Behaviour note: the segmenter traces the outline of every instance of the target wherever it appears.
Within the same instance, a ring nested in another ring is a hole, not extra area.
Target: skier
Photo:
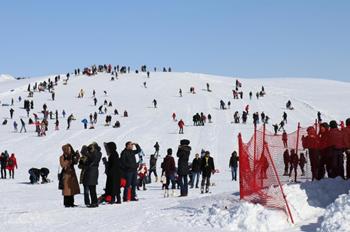
[[[201,185],[201,192],[203,195],[204,191],[204,186],[206,186],[205,191],[205,193],[209,193],[210,179],[212,172],[214,175],[215,171],[214,161],[213,159],[210,155],[210,151],[206,151],[204,156],[201,161],[202,180]]]

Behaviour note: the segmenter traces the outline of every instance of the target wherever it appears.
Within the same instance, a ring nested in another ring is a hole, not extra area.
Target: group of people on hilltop
[[[14,178],[14,170],[18,168],[17,161],[14,153],[13,152],[10,156],[7,150],[5,150],[5,151],[1,153],[0,158],[1,177],[1,179],[6,179],[7,177],[7,170],[9,173],[9,178],[15,179]]]
[[[348,179],[350,178],[350,118],[348,118],[343,128],[339,128],[338,124],[334,119],[328,123],[323,121],[319,126],[319,133],[316,133],[316,129],[312,127],[307,128],[307,135],[302,137],[302,144],[305,149],[308,149],[313,180],[319,180],[325,177],[325,173],[330,178],[340,177]],[[344,170],[344,153],[346,156],[346,170]]]

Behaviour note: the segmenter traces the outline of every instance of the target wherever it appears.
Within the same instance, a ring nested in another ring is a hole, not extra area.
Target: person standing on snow
[[[158,142],[156,142],[154,146],[155,150],[154,154],[155,156],[159,156],[159,151],[160,147]]]
[[[107,166],[106,171],[107,176],[106,185],[106,195],[110,195],[111,197],[111,204],[121,204],[121,195],[120,197],[121,192],[120,185],[122,173],[121,166],[121,161],[118,154],[116,145],[113,141],[108,143],[104,143],[104,144],[108,158]],[[115,203],[115,198],[117,198],[117,200]]]
[[[21,117],[20,122],[21,120],[21,127],[20,132],[21,134],[23,129],[25,133],[27,132],[25,127],[25,123],[23,119]]]
[[[184,134],[183,129],[185,124],[183,120],[181,118],[179,122],[178,121],[179,130],[179,134]]]
[[[124,174],[124,176],[126,180],[126,185],[124,189],[123,197],[123,201],[127,201],[128,189],[131,188],[131,201],[139,201],[136,197],[137,174],[138,165],[139,164],[137,164],[135,155],[141,152],[141,148],[137,143],[133,143],[129,141],[125,144],[125,148],[121,153],[121,163]],[[134,146],[136,146],[136,150],[132,150]]]
[[[231,155],[229,165],[230,170],[231,168],[232,180],[237,180],[237,170],[239,158],[238,159],[237,153],[235,150]]]
[[[165,191],[164,197],[169,197],[169,187],[171,181],[172,187],[172,195],[174,195],[175,185],[175,176],[176,172],[175,161],[172,155],[172,149],[170,148],[167,149],[167,154],[164,159],[162,165],[161,165],[166,178]]]
[[[214,175],[215,171],[214,161],[213,159],[210,155],[210,151],[206,151],[204,156],[201,161],[202,180],[201,185],[201,192],[203,195],[204,191],[204,186],[206,186],[205,191],[205,193],[209,193],[210,179],[212,172]]]
[[[201,159],[198,153],[194,155],[196,156],[195,157],[192,162],[192,179],[190,185],[192,189],[194,187],[195,179],[196,181],[195,188],[199,188],[198,183],[199,185],[199,180],[201,172]]]
[[[16,158],[14,153],[13,152],[8,160],[7,167],[7,168],[9,171],[9,178],[15,179],[14,178],[14,170],[15,168],[18,169]]]
[[[181,195],[180,196],[184,197],[188,195],[188,177],[189,171],[188,162],[190,154],[191,148],[189,145],[190,141],[186,139],[180,140],[180,144],[177,151],[178,163],[178,179],[180,186],[181,191]]]

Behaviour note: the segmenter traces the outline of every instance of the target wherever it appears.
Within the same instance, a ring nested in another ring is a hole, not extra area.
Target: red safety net
[[[299,124],[296,131],[285,136],[288,139],[283,143],[282,136],[280,133],[276,135],[270,132],[266,131],[264,126],[259,130],[255,129],[252,137],[247,144],[243,142],[240,134],[238,139],[239,143],[239,157],[240,167],[239,171],[240,177],[240,199],[254,203],[258,203],[266,207],[283,210],[288,216],[293,224],[293,218],[289,209],[288,203],[283,192],[282,182],[287,182],[290,177],[283,177],[284,169],[284,165],[283,154],[286,149],[290,150],[293,149],[299,153],[302,149],[301,137],[306,134],[306,128],[301,128]]]

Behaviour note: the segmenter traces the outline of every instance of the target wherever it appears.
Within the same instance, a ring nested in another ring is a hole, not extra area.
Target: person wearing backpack
[[[13,152],[8,160],[7,165],[7,169],[9,170],[9,174],[10,178],[14,179],[14,170],[15,168],[18,169],[16,158],[14,153]]]

